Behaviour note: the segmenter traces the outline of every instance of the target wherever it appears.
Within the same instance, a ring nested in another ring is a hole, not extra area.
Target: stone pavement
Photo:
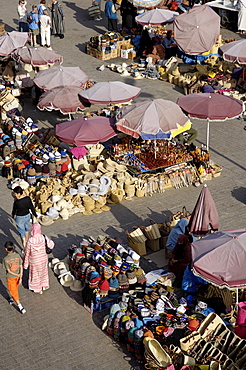
[[[88,370],[97,369],[129,369],[136,366],[135,362],[97,327],[98,319],[95,315],[91,316],[81,305],[80,293],[75,293],[61,286],[50,269],[50,290],[39,296],[26,289],[26,275],[20,291],[21,301],[28,312],[23,316],[13,307],[7,304],[4,271],[0,269],[0,352],[1,370],[45,369],[84,369]],[[100,233],[125,238],[124,230],[129,229],[133,226],[148,224],[149,217],[161,223],[168,215],[179,210],[184,206],[192,212],[201,188],[190,187],[177,190],[171,189],[162,194],[142,199],[137,199],[112,206],[111,211],[90,216],[76,215],[66,221],[59,220],[49,227],[44,227],[43,231],[55,241],[54,257],[65,258],[67,248],[73,243],[78,245],[83,235],[91,235],[95,237]],[[219,226],[221,230],[239,229],[245,227],[246,216],[245,209],[246,198],[245,185],[245,160],[246,159],[244,121],[235,119],[211,124],[210,149],[212,160],[223,166],[222,176],[209,181],[208,185],[217,206],[220,222]],[[121,79],[125,82],[141,87],[142,93],[138,99],[155,98],[161,97],[175,101],[182,91],[174,86],[161,81],[137,80],[122,77],[106,69],[103,73],[95,69],[103,63],[85,54],[84,47],[90,37],[105,30],[106,21],[96,22],[88,20],[87,8],[91,4],[90,0],[78,1],[63,1],[67,32],[63,40],[52,37],[52,47],[64,56],[64,66],[81,66],[90,78],[100,81]],[[1,247],[7,239],[19,241],[15,226],[10,216],[13,200],[4,179],[0,179],[0,222],[1,232],[0,237]],[[25,99],[24,114],[33,117],[40,127],[49,127],[67,118],[57,114],[40,112],[31,104],[30,99]],[[7,30],[16,29],[18,23],[16,10],[17,2],[2,1],[0,20],[4,22]],[[193,120],[194,127],[199,131],[197,145],[206,144],[206,121]],[[238,36],[226,30],[221,30],[224,36],[234,38]],[[3,248],[0,248],[0,260],[4,255]]]

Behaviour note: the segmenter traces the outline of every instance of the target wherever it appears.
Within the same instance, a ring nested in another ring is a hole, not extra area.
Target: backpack
[[[33,19],[32,14],[31,12],[27,14],[27,23],[30,23],[28,24],[32,23]]]

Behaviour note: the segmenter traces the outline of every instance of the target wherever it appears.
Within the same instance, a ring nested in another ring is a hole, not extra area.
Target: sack
[[[88,8],[88,10],[89,16],[93,18],[95,17],[99,17],[100,15],[100,10],[99,5],[94,5]]]
[[[47,239],[45,235],[43,235],[45,240],[45,242],[46,254],[50,254],[52,251],[53,250],[49,248],[47,244]]]
[[[27,22],[28,24],[32,23],[33,19],[32,14],[31,12],[27,14]]]

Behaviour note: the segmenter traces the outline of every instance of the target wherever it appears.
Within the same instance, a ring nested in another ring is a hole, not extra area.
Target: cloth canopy
[[[52,50],[50,50],[44,47],[23,47],[15,50],[11,55],[17,62],[24,64],[30,64],[35,67],[46,65],[53,64],[57,62],[62,63],[63,61],[63,57],[59,54]]]
[[[177,12],[171,11],[166,9],[162,9],[156,8],[139,15],[135,17],[136,22],[143,25],[161,25],[161,24],[173,22],[175,16],[177,16],[180,14]]]
[[[6,56],[10,54],[16,49],[20,47],[23,47],[27,42],[29,38],[29,36],[27,32],[23,32],[11,31],[12,32],[7,32],[0,36],[0,56]]]

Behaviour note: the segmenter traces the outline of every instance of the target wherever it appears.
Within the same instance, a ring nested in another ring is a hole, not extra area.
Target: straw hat
[[[73,284],[70,286],[70,289],[73,291],[82,291],[83,289],[82,282],[79,280],[74,280]]]
[[[130,76],[130,73],[125,69],[121,74],[121,76]]]
[[[54,220],[50,217],[45,215],[41,215],[41,216],[38,221],[42,226],[48,226],[54,223]]]
[[[61,276],[59,280],[62,286],[63,285],[65,287],[71,287],[73,284],[75,279],[73,275],[69,272],[66,274]]]
[[[67,220],[69,217],[69,213],[68,209],[64,208],[60,211],[60,214],[59,212],[60,218],[61,216],[63,220]]]
[[[59,218],[59,214],[57,210],[56,211],[55,207],[50,207],[46,213],[46,215],[52,218],[52,219],[56,219]]]
[[[60,263],[60,260],[57,258],[53,258],[50,263],[50,267],[53,268],[54,268],[56,264]]]
[[[56,263],[54,267],[54,272],[56,275],[60,275],[64,273],[69,271],[69,265],[67,263],[60,261],[58,262],[60,263]]]
[[[23,190],[26,190],[29,186],[28,182],[24,181],[26,180],[20,179],[15,179],[15,180],[12,184],[12,191],[16,186],[20,186]],[[19,181],[16,181],[17,180]]]
[[[63,197],[59,195],[52,195],[48,200],[49,202],[54,204],[55,203],[59,202]]]

